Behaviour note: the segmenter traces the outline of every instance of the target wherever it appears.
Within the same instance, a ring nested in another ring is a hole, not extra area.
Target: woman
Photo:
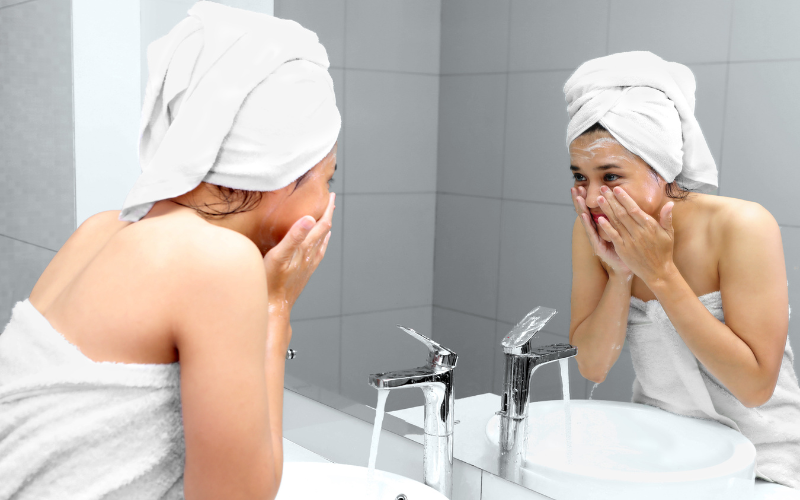
[[[140,155],[143,172],[120,211],[102,212],[85,221],[58,252],[26,300],[16,304],[0,343],[0,498],[175,498],[200,499],[275,498],[282,473],[282,404],[284,361],[291,336],[290,315],[293,304],[326,252],[335,200],[327,188],[336,168],[336,142],[341,122],[335,103],[327,56],[316,35],[295,23],[210,2],[198,2],[172,31],[149,47],[150,78],[144,105]]]
[[[578,216],[573,229],[573,278],[571,304],[570,343],[578,347],[577,361],[583,377],[600,384],[620,355],[622,343],[628,341],[636,374],[632,402],[650,404],[681,415],[716,420],[741,432],[757,446],[757,477],[800,489],[800,390],[793,368],[793,354],[787,338],[789,316],[787,280],[779,226],[769,212],[756,203],[707,194],[718,186],[716,167],[694,116],[694,77],[686,66],[667,62],[648,52],[612,54],[583,64],[567,82],[564,89],[570,117],[567,138],[574,184],[571,193]]]

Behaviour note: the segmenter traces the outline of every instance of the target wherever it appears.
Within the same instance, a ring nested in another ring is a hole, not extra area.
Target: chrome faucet
[[[500,414],[500,442],[503,453],[516,453],[520,456],[524,453],[531,377],[534,371],[542,365],[577,355],[577,348],[569,344],[562,343],[538,347],[532,347],[533,338],[558,311],[544,307],[536,307],[518,323],[502,341],[505,362],[503,390]]]
[[[403,331],[423,343],[430,350],[427,362],[424,366],[412,369],[373,374],[369,378],[370,385],[380,390],[390,390],[413,387],[421,388],[425,396],[424,416],[424,435],[423,480],[426,485],[430,486],[450,499],[452,494],[454,404],[453,385],[453,373],[457,360],[457,354],[409,328],[397,325]]]

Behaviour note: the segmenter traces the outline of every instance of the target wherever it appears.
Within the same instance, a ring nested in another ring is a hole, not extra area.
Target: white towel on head
[[[567,147],[582,133],[598,121],[626,148],[640,157],[668,182],[676,180],[681,186],[700,192],[712,192],[718,185],[716,165],[695,116],[695,79],[690,69],[678,63],[668,62],[647,51],[618,53],[584,62],[565,83],[564,90],[570,120],[567,131]]]
[[[337,140],[342,120],[336,106],[327,53],[315,34],[295,22],[202,0],[188,10],[189,16],[179,23],[165,36],[152,43],[148,49],[149,77],[142,114],[139,156],[142,173],[125,201],[118,219],[135,222],[145,216],[155,202],[188,193],[202,182],[252,191],[271,191],[287,186],[327,156]]]

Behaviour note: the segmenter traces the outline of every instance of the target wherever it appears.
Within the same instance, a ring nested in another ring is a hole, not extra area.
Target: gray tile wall
[[[794,150],[800,138],[791,120],[799,106],[794,88],[800,76],[800,35],[792,28],[800,19],[800,9],[790,0],[705,2],[634,0],[275,0],[275,15],[295,20],[318,33],[329,52],[339,105],[345,125],[340,136],[337,209],[329,252],[295,308],[293,345],[301,356],[287,365],[289,374],[372,405],[376,396],[365,380],[370,372],[408,367],[425,355],[424,348],[391,326],[398,322],[428,334],[460,353],[457,397],[499,390],[503,362],[498,345],[504,333],[534,305],[549,305],[561,311],[541,336],[542,343],[566,341],[569,312],[571,204],[567,192],[570,181],[563,135],[567,121],[561,88],[568,75],[584,60],[622,50],[648,50],[690,66],[697,79],[697,115],[721,172],[719,194],[760,202],[781,224],[790,288],[790,303],[800,312],[800,294],[793,293],[800,279],[800,220],[791,209]],[[3,219],[0,223],[0,323],[7,323],[14,302],[25,298],[47,264],[75,228],[70,2],[0,0],[0,140]],[[629,400],[633,371],[625,351],[605,382],[595,389],[594,398]],[[534,384],[534,399],[553,399],[561,394],[556,366],[542,368]],[[389,410],[420,404],[417,391],[403,391],[389,399]],[[582,379],[571,362],[572,397],[586,397],[593,386]],[[160,36],[159,26],[143,23],[143,39]],[[792,346],[800,345],[800,322],[790,323]],[[180,18],[193,2],[170,0]],[[143,21],[154,2],[142,0]]]
[[[71,1],[55,0],[36,0],[21,2],[5,0],[0,2],[0,122],[0,185],[3,193],[0,199],[0,293],[0,326],[8,323],[13,305],[27,297],[41,274],[57,251],[75,230],[75,184],[73,130],[71,28]]]
[[[571,228],[575,217],[568,191],[571,182],[565,139],[567,118],[562,87],[567,78],[583,61],[611,53],[630,50],[647,50],[689,66],[697,77],[697,116],[721,173],[719,194],[758,202],[770,210],[781,225],[792,306],[800,311],[800,293],[793,292],[800,284],[800,218],[791,205],[798,178],[794,146],[800,143],[800,130],[792,122],[800,107],[796,86],[800,78],[800,34],[794,27],[800,22],[800,8],[790,0],[762,2],[719,0],[705,2],[641,0],[442,0],[442,53],[440,91],[438,173],[433,306],[434,335],[462,355],[457,377],[457,398],[501,388],[503,361],[498,345],[505,333],[535,305],[555,307],[559,312],[541,336],[541,343],[567,342],[571,275]],[[627,348],[618,361],[592,398],[629,401],[634,373]],[[534,376],[533,400],[560,398],[558,366],[546,366]],[[583,379],[571,362],[572,397],[587,397],[594,385]],[[790,323],[790,339],[795,350],[800,346],[800,320]],[[800,359],[795,358],[795,369],[800,372]]]
[[[369,373],[414,367],[424,363],[427,350],[394,326],[399,323],[431,336],[439,106],[441,6],[440,0],[275,0],[275,16],[294,20],[317,33],[328,51],[343,127],[339,140],[338,169],[333,187],[337,194],[335,218],[329,251],[293,310],[293,346],[300,356],[287,364],[288,379],[317,384],[373,407],[378,394],[367,384]],[[387,409],[391,410],[423,404],[421,391],[399,391],[387,400]]]

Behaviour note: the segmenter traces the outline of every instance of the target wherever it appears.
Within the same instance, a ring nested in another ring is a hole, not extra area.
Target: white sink
[[[622,402],[574,400],[570,402],[571,438],[568,444],[564,403],[560,401],[537,402],[529,404],[528,445],[522,473],[524,482],[535,486],[535,490],[554,499],[585,499],[590,491],[593,499],[645,498],[649,500],[687,498],[751,499],[753,495],[755,456],[755,448],[751,442],[738,432],[719,423],[679,416],[650,406]],[[495,415],[485,428],[489,443],[499,448],[499,416]]]
[[[368,499],[373,500],[396,500],[404,495],[409,500],[447,500],[445,496],[424,484],[399,475],[375,469],[371,474],[366,467],[327,463],[297,462],[286,462],[284,466],[281,484],[276,500],[309,500],[314,499],[337,500]]]

